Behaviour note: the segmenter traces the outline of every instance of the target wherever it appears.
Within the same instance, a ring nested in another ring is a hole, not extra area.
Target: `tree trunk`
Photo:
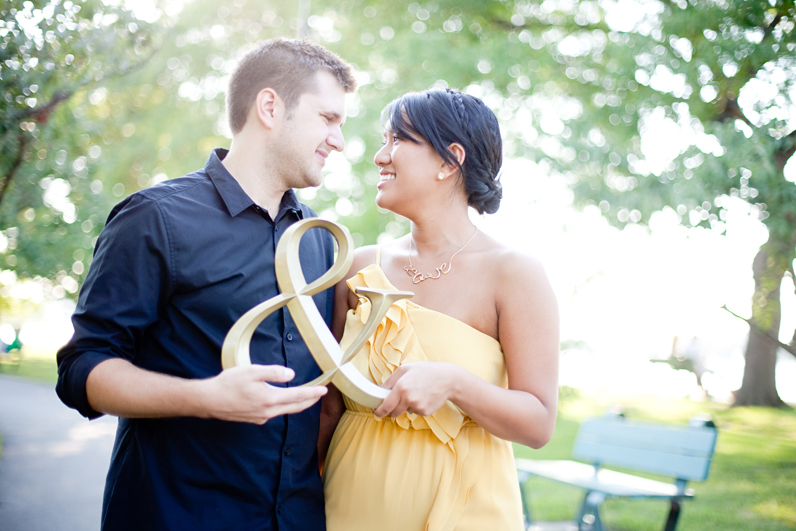
[[[780,293],[781,284],[787,265],[787,261],[781,252],[781,243],[772,232],[768,240],[760,249],[753,262],[753,271],[755,283],[755,291],[752,303],[752,318],[749,331],[749,339],[745,355],[745,367],[742,385],[736,394],[735,406],[754,406],[787,407],[776,391],[775,374],[778,346],[768,338],[778,338],[781,318]]]

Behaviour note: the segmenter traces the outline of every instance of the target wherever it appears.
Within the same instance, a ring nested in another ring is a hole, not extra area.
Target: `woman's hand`
[[[377,417],[388,415],[396,417],[404,413],[415,414],[423,416],[432,415],[450,399],[457,390],[457,385],[462,379],[456,376],[464,369],[452,364],[440,362],[417,362],[401,365],[393,373],[384,383],[382,387],[393,390],[374,412]]]

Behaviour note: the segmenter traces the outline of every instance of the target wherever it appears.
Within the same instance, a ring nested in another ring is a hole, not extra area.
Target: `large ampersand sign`
[[[412,292],[389,290],[357,288],[356,293],[371,300],[371,311],[364,328],[343,353],[314,303],[312,296],[334,285],[347,274],[353,261],[353,242],[347,229],[333,222],[316,218],[298,221],[285,231],[278,244],[275,254],[275,269],[277,281],[282,293],[257,305],[244,314],[229,330],[222,347],[222,365],[225,369],[242,365],[251,365],[250,343],[257,326],[270,314],[286,305],[297,327],[312,355],[322,371],[321,376],[303,386],[325,385],[331,382],[351,399],[367,407],[376,408],[388,394],[389,390],[379,387],[357,370],[350,361],[374,332],[392,304],[397,300],[412,297]],[[299,246],[301,238],[307,230],[316,227],[324,228],[332,234],[338,243],[338,256],[330,269],[312,283],[307,284],[299,259]]]

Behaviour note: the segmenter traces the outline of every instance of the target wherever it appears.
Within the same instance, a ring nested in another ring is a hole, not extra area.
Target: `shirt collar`
[[[251,206],[257,206],[254,202],[245,192],[235,178],[231,175],[222,162],[228,152],[228,149],[218,148],[212,151],[205,165],[205,170],[218,191],[231,216],[236,216]],[[276,220],[283,211],[291,210],[296,213],[299,219],[303,218],[301,207],[294,190],[289,189],[282,197],[278,213],[270,213],[271,219]]]
[[[303,219],[303,213],[301,206],[293,189],[288,189],[285,193],[282,198],[277,216],[272,216],[272,219],[276,220],[290,210],[296,215],[299,220]]]

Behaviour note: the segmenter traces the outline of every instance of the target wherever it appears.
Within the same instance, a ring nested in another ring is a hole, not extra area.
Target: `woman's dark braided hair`
[[[480,99],[453,89],[433,89],[427,91],[407,94],[389,104],[384,112],[388,128],[396,134],[415,143],[420,143],[419,137],[430,144],[445,162],[459,166],[468,198],[468,204],[480,213],[493,213],[498,210],[502,194],[499,172],[502,164],[502,142],[498,123],[494,114]],[[464,163],[460,165],[448,147],[451,143],[460,143],[466,152]]]

